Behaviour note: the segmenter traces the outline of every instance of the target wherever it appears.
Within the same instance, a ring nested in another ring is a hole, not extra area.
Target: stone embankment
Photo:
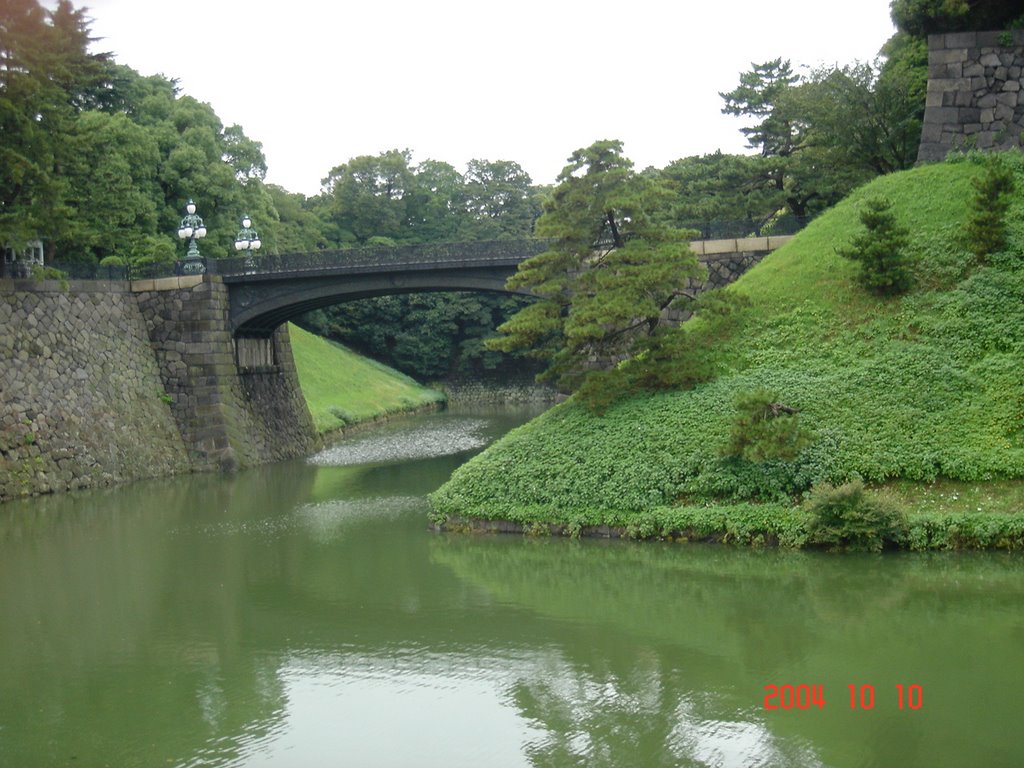
[[[267,339],[234,340],[229,329],[227,291],[218,278],[207,276],[127,283],[0,280],[0,446],[0,500],[84,488],[191,471],[230,470],[305,454],[317,445],[312,420],[299,387],[285,325]]]
[[[444,392],[449,404],[508,404],[517,405],[551,403],[564,399],[564,395],[560,395],[552,388],[535,383],[531,378],[507,379],[503,381],[479,378],[481,379],[463,379],[439,382],[429,385]]]
[[[190,461],[165,393],[143,316],[127,284],[92,282],[73,283],[65,290],[55,282],[7,281],[0,288],[0,483],[0,499],[103,485],[139,478],[189,471]]]

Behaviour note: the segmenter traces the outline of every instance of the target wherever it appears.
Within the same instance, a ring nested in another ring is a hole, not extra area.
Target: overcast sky
[[[355,156],[408,147],[415,163],[428,159],[447,161],[461,171],[469,159],[515,160],[539,183],[552,183],[571,151],[600,139],[621,139],[636,167],[661,166],[681,157],[715,152],[746,153],[741,118],[722,115],[720,92],[732,90],[752,63],[787,57],[796,67],[872,60],[893,31],[888,0],[801,0],[690,2],[679,0],[517,0],[513,2],[373,0],[360,2],[233,0],[82,0],[92,19],[93,51],[112,51],[117,61],[147,75],[157,73],[179,80],[184,93],[211,104],[225,125],[240,123],[249,137],[262,143],[268,164],[268,181],[307,195],[316,194],[329,170]]]

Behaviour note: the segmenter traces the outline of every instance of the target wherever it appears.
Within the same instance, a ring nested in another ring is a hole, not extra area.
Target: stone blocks
[[[59,492],[190,470],[185,448],[167,403],[143,318],[128,287],[118,283],[74,282],[64,287],[58,282],[25,280],[0,284],[0,471],[0,500],[49,492]]]
[[[0,281],[0,471],[0,500],[198,470],[227,470],[303,455],[316,445],[315,431],[297,380],[286,327],[279,328],[263,345],[276,364],[251,372],[239,371],[228,322],[226,287],[217,278],[194,276],[132,283],[71,282]]]
[[[1024,133],[1024,91],[1021,78],[1024,67],[1024,30],[1014,30],[1008,42],[1000,32],[968,32],[929,36],[929,76],[924,123],[918,157],[918,163],[942,160],[950,151],[974,148],[1002,150],[1021,146]]]

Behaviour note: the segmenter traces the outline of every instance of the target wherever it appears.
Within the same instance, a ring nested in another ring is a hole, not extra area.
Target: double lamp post
[[[185,208],[186,214],[182,219],[178,229],[178,237],[188,242],[185,258],[180,267],[180,273],[184,275],[203,274],[207,271],[205,261],[199,251],[197,240],[206,236],[207,230],[201,217],[197,215],[195,203],[190,198]],[[254,254],[263,246],[258,234],[252,227],[252,220],[246,215],[241,218],[241,228],[235,237],[235,249],[246,254],[245,268],[250,269],[255,268]]]

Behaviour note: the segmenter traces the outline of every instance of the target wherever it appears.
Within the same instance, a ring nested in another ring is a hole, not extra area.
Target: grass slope
[[[1020,502],[1019,486],[1005,480],[1024,475],[1024,378],[1019,367],[1024,347],[1024,269],[1018,260],[1024,238],[1024,211],[1019,201],[1011,211],[1011,249],[980,267],[957,241],[972,193],[970,179],[981,171],[973,162],[929,166],[880,178],[863,187],[730,287],[750,299],[733,334],[721,344],[718,377],[690,390],[632,395],[597,417],[571,400],[515,431],[460,468],[432,498],[437,518],[509,519],[523,523],[557,523],[574,532],[587,525],[619,525],[635,535],[661,535],[675,530],[739,541],[765,537],[797,544],[807,531],[797,504],[813,484],[862,478],[875,486],[901,477],[900,500],[911,505],[931,492],[935,480],[977,483],[1001,478],[1008,497]],[[901,224],[910,230],[918,266],[918,287],[906,297],[882,300],[865,293],[855,282],[856,266],[834,252],[861,229],[858,212],[865,197],[889,197]],[[781,401],[800,410],[801,423],[813,433],[813,442],[790,461],[755,462],[721,457],[734,416],[736,394],[759,386],[775,391]],[[917,534],[919,547],[957,543],[934,527],[981,524],[952,518],[968,510],[934,512]],[[1024,515],[1012,522],[1024,544]],[[1017,189],[1024,189],[1024,173],[1017,173]]]
[[[444,394],[423,387],[410,378],[386,366],[358,355],[345,347],[312,334],[294,325],[289,325],[289,333],[300,384],[317,429],[321,433],[335,430],[354,423],[443,401]]]

